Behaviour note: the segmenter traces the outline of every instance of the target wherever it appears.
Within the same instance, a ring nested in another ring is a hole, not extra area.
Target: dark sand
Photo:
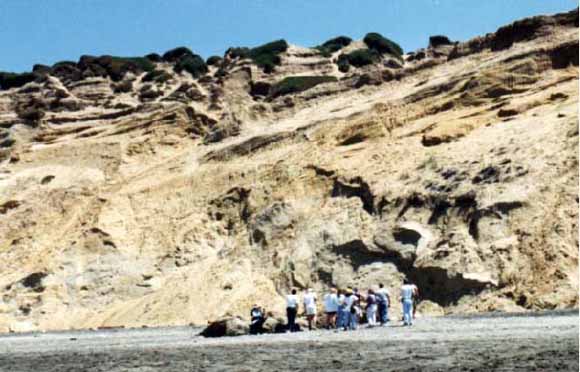
[[[295,334],[269,335],[214,339],[205,339],[194,335],[194,331],[187,327],[132,330],[115,330],[91,332],[69,332],[0,336],[0,371],[226,371],[383,371],[387,370],[408,371],[440,371],[455,370],[468,371],[511,370],[526,371],[540,370],[579,371],[578,312],[574,311],[519,315],[432,318],[418,319],[413,327],[402,327],[396,324],[384,328],[364,329],[353,332],[318,331]]]

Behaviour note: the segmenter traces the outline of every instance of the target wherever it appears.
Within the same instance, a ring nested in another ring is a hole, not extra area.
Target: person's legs
[[[338,315],[337,328],[346,328],[346,320],[347,314],[344,308],[339,308]]]
[[[406,300],[404,301],[403,302],[403,314],[404,324],[406,325],[410,325],[412,324],[411,320],[412,314],[411,315],[412,309],[412,301],[410,300]]]
[[[367,321],[369,327],[371,327],[374,325],[372,308],[370,307],[368,307],[366,311]]]
[[[349,323],[350,329],[355,330],[357,329],[358,321],[358,315],[356,312],[354,313],[351,312],[350,315],[350,325]]]
[[[258,332],[261,334],[265,333],[264,324],[266,322],[266,318],[261,318],[260,323],[259,321],[259,325]]]
[[[296,328],[295,323],[296,314],[296,310],[297,309],[288,307],[287,310],[288,325],[288,329],[292,332],[295,332]]]
[[[351,325],[353,321],[352,319],[353,315],[350,311],[347,310],[345,313],[345,322],[344,327],[345,331],[351,329]]]
[[[349,311],[347,314],[347,322],[346,329],[347,327],[350,331],[352,328],[352,324],[354,323],[353,316],[354,318],[354,314],[353,313]]]
[[[312,328],[313,316],[309,314],[307,316],[308,325],[308,329],[311,330],[312,330]]]
[[[378,304],[378,319],[381,325],[385,324],[386,322],[386,305],[385,303],[382,303]]]

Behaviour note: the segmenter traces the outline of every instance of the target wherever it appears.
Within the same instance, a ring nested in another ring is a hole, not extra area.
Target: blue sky
[[[311,47],[340,34],[360,39],[368,32],[378,32],[398,42],[407,52],[427,45],[429,35],[444,34],[455,40],[465,40],[474,36],[494,31],[500,26],[522,17],[572,10],[578,3],[572,0],[304,0],[55,0],[0,0],[0,71],[27,71],[36,63],[50,64],[64,60],[77,60],[82,54],[101,55],[139,56],[154,52],[160,53],[177,46],[186,46],[205,57],[216,54],[221,55],[230,46],[254,46],[282,37],[291,43]]]

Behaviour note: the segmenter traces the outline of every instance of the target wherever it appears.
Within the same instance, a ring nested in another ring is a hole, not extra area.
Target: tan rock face
[[[51,76],[45,83],[0,92],[0,141],[0,179],[0,331],[120,326],[203,325],[220,317],[248,317],[251,306],[257,302],[275,317],[284,316],[284,296],[292,287],[313,288],[320,294],[331,286],[367,288],[383,282],[393,295],[393,311],[399,310],[398,289],[404,277],[418,284],[423,302],[418,311],[425,314],[557,308],[578,306],[578,62],[570,51],[578,47],[578,28],[565,22],[547,23],[542,17],[538,31],[521,40],[508,33],[501,40],[491,37],[429,51],[422,58],[408,58],[402,67],[382,62],[343,75],[333,63],[310,49],[291,46],[282,57],[282,63],[273,74],[266,74],[242,60],[193,80],[187,73],[177,74],[163,61],[156,65],[172,77],[165,82],[142,82],[143,76],[128,75],[117,83],[101,76],[68,83]],[[251,93],[258,83],[272,84],[287,76],[333,74],[341,79],[298,93],[269,100]],[[17,106],[33,98],[44,114],[32,124],[18,115]]]

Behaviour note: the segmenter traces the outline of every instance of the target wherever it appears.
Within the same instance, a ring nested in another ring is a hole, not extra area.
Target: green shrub
[[[384,37],[378,33],[368,33],[363,40],[367,47],[376,51],[381,54],[390,54],[398,58],[402,58],[403,50],[398,44]]]
[[[179,72],[186,71],[190,73],[194,78],[196,78],[208,72],[207,66],[202,58],[198,55],[192,54],[193,55],[188,55],[181,57],[174,67],[175,71]]]
[[[145,56],[145,58],[152,62],[162,62],[162,58],[159,54],[155,53],[150,53]]]
[[[287,77],[272,86],[270,90],[270,96],[273,98],[283,95],[301,92],[309,89],[317,85],[325,83],[337,81],[336,77],[330,76],[290,76],[292,77]]]
[[[147,58],[143,57],[113,57],[113,61],[118,61],[119,63],[128,64],[134,64],[139,69],[145,72],[150,72],[154,70],[155,69],[155,65]]]
[[[281,61],[279,54],[285,52],[288,47],[287,41],[281,39],[263,45],[255,48],[250,49],[249,54],[249,58],[251,58],[256,65],[263,68],[264,72],[269,73],[273,71],[275,65],[279,65]]]
[[[446,45],[451,45],[453,44],[450,39],[446,36],[442,35],[435,35],[429,37],[429,47],[435,48],[439,46]]]
[[[380,60],[380,55],[377,51],[369,49],[359,49],[347,54],[341,54],[338,58],[337,63],[340,71],[345,72],[349,71],[349,66],[360,67],[375,63]]]
[[[222,60],[222,58],[218,56],[211,56],[207,59],[206,64],[209,65],[215,65],[219,64]]]
[[[149,82],[154,81],[159,83],[163,83],[171,79],[172,77],[170,74],[165,71],[161,70],[154,70],[149,72],[142,78],[143,83],[144,82]]]
[[[36,80],[37,76],[32,73],[16,73],[0,72],[0,89],[4,90],[14,88],[20,87],[32,81]]]
[[[262,55],[272,54],[276,55],[284,52],[288,49],[288,45],[286,41],[281,39],[250,49],[250,57],[255,58]]]
[[[249,58],[250,50],[249,48],[245,47],[231,47],[226,51],[226,55],[228,55],[232,58]]]
[[[175,62],[181,59],[186,56],[189,56],[194,55],[190,49],[186,47],[179,47],[170,50],[164,53],[162,57],[163,60],[169,62]]]
[[[104,57],[99,57],[100,65],[106,69],[107,73],[113,81],[118,81],[122,79],[126,73],[130,71],[134,73],[145,72],[152,72],[155,68],[154,64],[146,58],[142,57],[130,57],[102,56]]]
[[[269,73],[273,71],[275,66],[281,64],[281,59],[279,55],[288,49],[288,45],[286,41],[281,39],[251,49],[244,47],[229,48],[226,52],[231,58],[249,58],[258,66],[262,68],[264,72]]]
[[[338,59],[337,63],[339,71],[345,73],[349,71],[350,69],[350,65],[347,58],[341,59],[339,57],[339,61]]]
[[[45,65],[41,64],[35,64],[33,67],[32,72],[35,72],[41,74],[46,74],[50,73],[50,66]]]
[[[347,46],[352,42],[351,38],[344,36],[340,36],[335,38],[334,38],[327,41],[321,45],[315,47],[315,49],[319,50],[321,54],[325,57],[329,57],[335,52]]]

